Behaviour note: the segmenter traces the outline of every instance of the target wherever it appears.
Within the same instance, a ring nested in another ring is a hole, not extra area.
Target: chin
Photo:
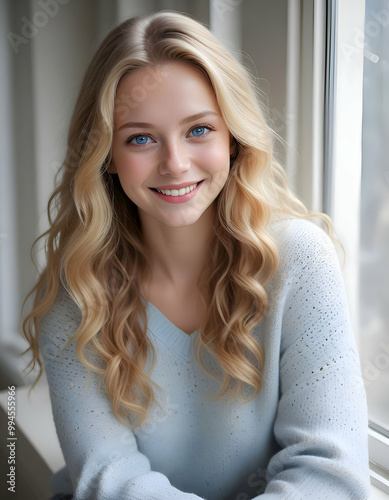
[[[188,227],[194,224],[198,221],[200,217],[191,217],[193,218],[188,218],[184,220],[179,220],[175,221],[169,220],[171,221],[163,221],[166,226],[170,227],[177,227],[175,228],[184,227]]]

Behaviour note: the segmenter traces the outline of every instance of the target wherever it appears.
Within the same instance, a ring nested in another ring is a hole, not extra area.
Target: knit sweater
[[[79,309],[65,291],[61,290],[52,308],[41,323],[39,341],[49,384],[54,420],[76,500],[247,500],[251,499],[272,500],[363,500],[369,498],[369,477],[367,443],[367,415],[365,393],[353,334],[339,261],[332,242],[325,232],[310,221],[291,218],[268,226],[279,248],[279,266],[266,287],[269,304],[265,316],[251,332],[264,350],[263,388],[251,402],[243,404],[229,400],[209,401],[219,392],[220,384],[202,372],[195,359],[193,348],[198,331],[188,335],[173,324],[151,303],[147,303],[148,333],[158,357],[151,378],[163,389],[156,394],[162,408],[153,406],[148,423],[131,432],[117,420],[113,413],[110,401],[102,390],[98,391],[98,377],[92,374],[87,390],[88,371],[77,358],[74,341],[60,354],[62,346],[75,332],[82,320]],[[204,356],[205,363],[217,370],[217,363],[210,354]]]

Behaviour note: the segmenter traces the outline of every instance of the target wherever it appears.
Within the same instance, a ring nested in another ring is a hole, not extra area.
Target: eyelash
[[[189,132],[190,133],[199,128],[206,128],[209,130],[200,136],[192,136],[195,137],[202,137],[207,136],[209,132],[215,130],[211,125],[207,124],[201,124],[193,127]]]
[[[193,127],[189,130],[189,134],[195,130],[199,128],[205,128],[209,130],[200,136],[191,136],[201,138],[206,137],[209,133],[210,131],[214,131],[215,129],[211,125],[207,124],[200,124]],[[131,144],[131,141],[137,137],[146,137],[151,138],[146,134],[136,134],[126,139],[126,144],[130,145],[134,145],[138,147],[144,146],[148,144]]]

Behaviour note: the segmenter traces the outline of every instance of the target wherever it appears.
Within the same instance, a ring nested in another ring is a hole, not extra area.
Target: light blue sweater
[[[158,395],[164,409],[153,408],[149,424],[132,432],[119,423],[112,412],[110,402],[103,393],[98,393],[96,376],[92,376],[90,387],[86,390],[87,370],[78,360],[73,343],[59,356],[63,344],[76,331],[81,319],[79,310],[63,290],[41,324],[40,345],[49,383],[54,419],[76,499],[117,500],[246,500],[259,498],[263,500],[366,500],[369,496],[369,478],[367,444],[367,417],[365,392],[351,326],[340,266],[333,244],[327,235],[309,220],[289,219],[272,225],[270,229],[279,246],[280,264],[275,275],[266,287],[270,304],[265,316],[252,333],[263,347],[265,358],[262,390],[254,400],[243,405],[229,401],[211,403],[207,397],[217,395],[219,385],[200,370],[194,358],[193,347],[197,332],[189,336],[175,326],[151,304],[147,304],[149,334],[157,353],[157,362],[152,377],[165,391]],[[213,358],[205,356],[206,362],[213,364]]]

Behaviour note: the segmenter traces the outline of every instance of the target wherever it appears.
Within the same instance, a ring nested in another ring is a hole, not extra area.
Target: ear
[[[113,159],[112,158],[110,165],[108,167],[108,172],[111,174],[117,174],[117,170]]]

